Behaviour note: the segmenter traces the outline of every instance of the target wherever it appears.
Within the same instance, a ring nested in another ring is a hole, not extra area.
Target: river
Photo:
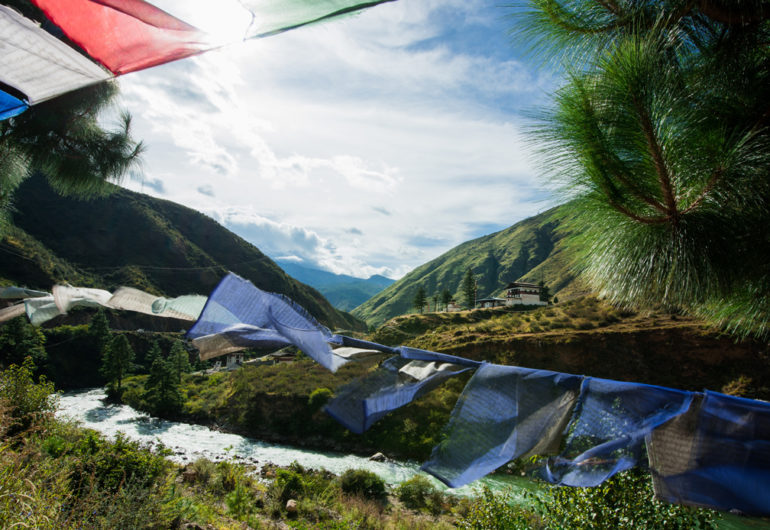
[[[375,462],[363,457],[339,453],[318,451],[264,442],[238,435],[220,432],[199,425],[168,421],[152,417],[126,405],[104,404],[105,393],[103,389],[91,389],[61,394],[57,416],[71,418],[109,437],[113,437],[120,431],[131,439],[150,444],[161,443],[173,453],[169,458],[180,464],[189,463],[201,457],[216,461],[225,459],[260,466],[270,463],[285,467],[295,461],[304,467],[318,469],[323,468],[336,474],[340,474],[349,469],[367,469],[377,474],[390,485],[398,484],[420,473],[418,464],[410,462]],[[454,494],[467,495],[474,494],[483,483],[495,490],[508,488],[514,501],[525,504],[524,492],[539,489],[535,483],[523,477],[507,476],[489,476],[471,485],[449,491]],[[719,525],[720,530],[766,529],[770,527],[768,521],[725,514]],[[441,482],[429,477],[438,488],[448,490]]]
[[[340,474],[349,469],[367,469],[377,474],[388,484],[398,484],[409,479],[420,472],[418,463],[395,461],[377,462],[355,455],[320,451],[264,442],[235,434],[216,431],[204,426],[164,420],[152,417],[128,406],[104,403],[105,393],[103,389],[91,389],[61,394],[58,413],[59,417],[69,417],[109,437],[114,437],[118,432],[122,432],[131,439],[150,444],[161,443],[173,453],[169,458],[180,464],[188,463],[202,457],[215,461],[225,459],[260,466],[270,463],[280,466],[287,466],[295,461],[304,467],[318,469],[323,468],[336,474]],[[522,502],[522,492],[537,488],[534,483],[522,477],[504,476],[500,477],[487,477],[471,486],[450,490],[453,494],[466,495],[474,493],[482,483],[496,490],[507,487],[512,489],[516,498]],[[438,481],[430,477],[436,486],[442,489],[448,489]]]

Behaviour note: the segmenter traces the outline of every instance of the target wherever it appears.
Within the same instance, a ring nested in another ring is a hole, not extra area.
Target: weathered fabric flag
[[[486,364],[477,369],[458,400],[442,436],[443,441],[433,449],[432,456],[421,468],[451,487],[460,487],[482,477],[514,459],[535,455],[555,454],[559,448],[563,432],[573,412],[583,377],[568,374],[510,366]]]
[[[109,79],[112,75],[76,51],[9,7],[0,5],[0,81],[23,93],[30,104],[35,104],[82,87]]]
[[[22,113],[28,108],[27,104],[5,92],[0,90],[0,121],[10,118]]]
[[[568,432],[564,451],[557,457],[551,458],[544,472],[545,478],[552,483],[570,486],[596,486],[615,474],[635,466],[641,457],[645,438],[655,429],[667,421],[687,411],[693,399],[693,393],[664,387],[594,378],[585,378],[583,382],[573,418],[567,428]]]

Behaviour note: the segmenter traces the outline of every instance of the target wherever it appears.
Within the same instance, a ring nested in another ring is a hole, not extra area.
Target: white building
[[[520,282],[513,282],[508,285],[506,289],[506,305],[548,305],[548,302],[540,300],[541,287],[535,284]]]

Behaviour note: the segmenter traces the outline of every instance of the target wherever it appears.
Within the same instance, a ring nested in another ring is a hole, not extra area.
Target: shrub
[[[429,480],[425,476],[417,475],[412,478],[402,483],[397,489],[397,494],[398,498],[407,508],[415,510],[428,509],[426,508],[440,509],[440,505],[437,507],[433,505],[439,496],[440,499],[440,494]]]
[[[216,464],[207,458],[198,458],[190,465],[190,469],[195,472],[196,481],[204,485],[208,484],[216,472]]]
[[[356,469],[352,469],[345,472],[340,478],[340,483],[342,491],[347,494],[358,495],[371,499],[381,499],[385,497],[386,493],[384,481],[374,473],[366,470]]]
[[[12,365],[0,373],[0,406],[8,410],[13,421],[5,434],[10,436],[27,429],[35,422],[54,413],[56,406],[56,400],[53,383],[46,380],[44,376],[40,376],[38,384],[34,382],[33,377],[35,366],[31,357],[26,357],[21,365]]]
[[[478,530],[528,530],[534,528],[543,528],[536,514],[534,514],[514,505],[512,499],[511,492],[494,493],[485,485],[481,494],[468,508],[466,512],[458,522],[458,528]]]
[[[73,488],[81,493],[95,487],[115,493],[125,484],[131,484],[136,487],[149,487],[164,472],[168,465],[162,455],[154,453],[142,447],[139,443],[128,440],[120,431],[113,442],[106,441],[93,431],[89,431],[74,445],[73,452],[80,457],[72,470],[71,481]]]
[[[648,529],[663,530],[703,528],[707,529],[716,528],[717,512],[674,504],[665,503],[655,499],[649,476],[637,470],[631,470],[617,475],[598,486],[591,488],[582,488],[560,487],[550,489],[545,498],[539,504],[539,511],[550,527],[565,528],[598,529],[610,528],[617,529]]]
[[[292,498],[296,499],[297,498],[304,494],[305,488],[303,478],[299,472],[289,469],[277,469],[274,485],[278,488],[278,496],[283,503]]]
[[[227,461],[222,461],[216,464],[214,483],[215,488],[220,492],[231,492],[235,489],[238,479],[238,469],[236,465]]]
[[[319,388],[316,388],[310,395],[308,399],[308,407],[314,412],[318,410],[322,407],[333,397],[333,393],[330,389],[323,387]]]

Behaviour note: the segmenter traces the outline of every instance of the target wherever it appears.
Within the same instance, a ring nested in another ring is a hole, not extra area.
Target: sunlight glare
[[[212,44],[219,45],[242,41],[251,22],[251,13],[247,10],[236,0],[153,0],[153,4],[161,9],[209,34],[212,40]]]

